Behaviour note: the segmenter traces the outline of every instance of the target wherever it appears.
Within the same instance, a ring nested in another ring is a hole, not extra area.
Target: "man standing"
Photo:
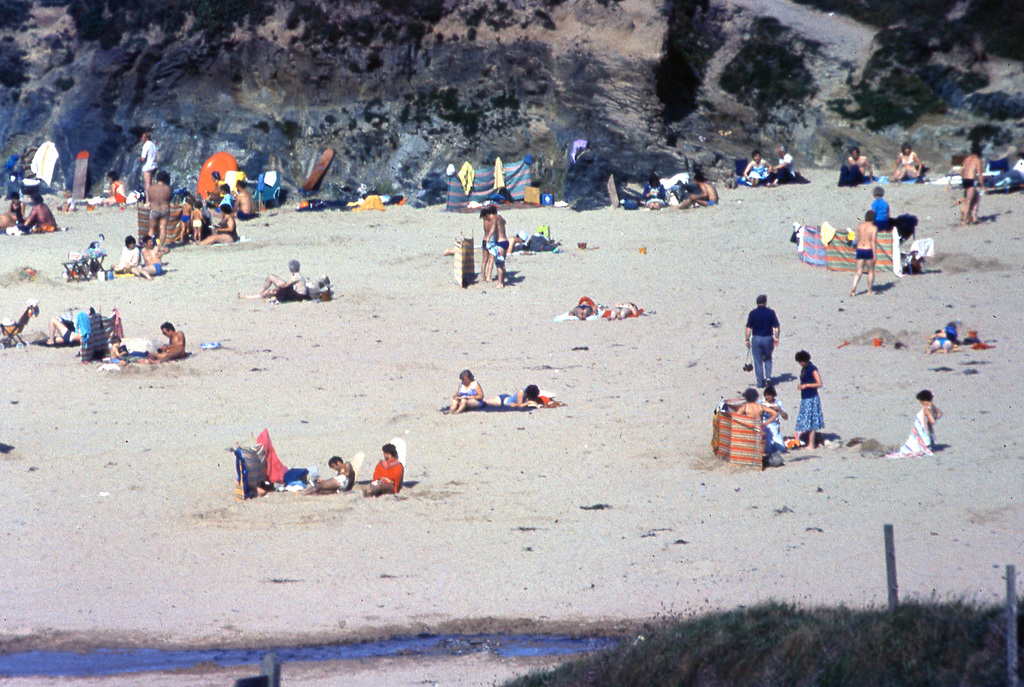
[[[142,169],[144,186],[145,193],[148,200],[154,173],[158,166],[158,151],[156,145],[152,140],[149,132],[144,132],[141,137],[142,145],[141,155],[139,161],[143,163]]]
[[[492,205],[481,210],[480,216],[483,221],[484,227],[482,262],[482,281],[489,282],[492,265],[497,271],[497,288],[504,288],[505,262],[509,247],[506,230],[506,222],[497,212],[497,208]]]
[[[850,296],[855,296],[856,289],[862,274],[866,271],[868,287],[867,294],[873,293],[873,285],[875,274],[875,258],[878,250],[877,243],[877,227],[875,223],[875,212],[869,210],[865,215],[865,221],[858,225],[856,232],[856,272],[851,289]]]
[[[147,187],[147,199],[150,205],[149,235],[158,241],[159,246],[164,247],[166,243],[167,224],[170,212],[170,203],[172,196],[172,190],[170,186],[170,176],[168,172],[162,170],[156,173],[156,182]]]
[[[756,308],[749,312],[745,332],[746,346],[750,349],[753,359],[757,388],[764,388],[771,383],[772,355],[775,346],[779,344],[780,324],[775,312],[767,307],[767,296],[763,294],[756,297]]]
[[[962,225],[974,224],[978,223],[978,210],[980,203],[980,197],[983,191],[983,167],[980,155],[982,151],[981,146],[976,143],[971,146],[970,155],[964,160],[961,172],[962,185],[964,190],[964,198],[962,202]]]

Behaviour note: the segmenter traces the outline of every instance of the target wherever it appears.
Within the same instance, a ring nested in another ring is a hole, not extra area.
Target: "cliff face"
[[[753,1],[667,0],[501,0],[487,3],[450,0],[371,0],[327,6],[312,0],[239,0],[237,17],[218,14],[208,0],[170,0],[163,15],[114,9],[103,0],[40,0],[0,35],[0,140],[7,155],[52,138],[62,155],[53,187],[68,188],[77,151],[90,151],[92,193],[102,192],[105,171],[115,169],[134,186],[139,182],[138,134],[150,129],[175,186],[191,185],[204,159],[221,149],[233,154],[250,177],[268,168],[282,171],[285,186],[299,186],[325,147],[337,150],[321,194],[361,183],[410,196],[441,180],[447,163],[489,164],[497,154],[507,161],[533,154],[535,180],[584,208],[599,202],[607,174],[644,179],[653,168],[665,174],[694,164],[725,175],[733,157],[766,138],[796,142],[816,161],[864,132],[826,109],[821,93],[840,91],[858,66],[842,54],[807,50],[808,72],[821,81],[801,103],[781,102],[754,109],[718,88],[719,72],[747,41]],[[592,150],[578,165],[567,166],[567,149],[577,137],[590,140]],[[933,130],[955,135],[957,122],[946,118]]]

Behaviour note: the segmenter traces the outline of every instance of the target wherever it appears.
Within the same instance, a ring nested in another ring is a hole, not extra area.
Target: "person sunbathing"
[[[484,405],[497,408],[508,408],[519,409],[539,407],[543,404],[540,395],[540,391],[537,386],[532,384],[512,394],[501,394],[494,398],[485,400]]]
[[[125,182],[120,179],[116,171],[110,171],[107,175],[110,182],[108,196],[99,202],[100,205],[121,205],[125,203],[127,198],[127,188]]]
[[[300,272],[300,263],[296,260],[292,260],[287,264],[292,276],[287,280],[283,279],[272,274],[267,277],[261,290],[257,294],[246,295],[239,293],[238,297],[244,299],[275,299],[279,302],[289,302],[309,299],[308,287]]]
[[[236,230],[236,222],[231,204],[227,201],[223,201],[219,208],[223,218],[218,225],[215,232],[205,239],[200,241],[198,245],[209,245],[216,244],[233,243],[238,241],[239,237]]]
[[[901,153],[896,160],[893,173],[893,181],[902,181],[906,179],[911,179],[916,180],[921,176],[923,169],[923,165],[920,159],[912,149],[909,143],[904,143],[901,148]]]
[[[695,206],[708,207],[714,206],[718,201],[719,196],[717,191],[713,185],[702,179],[697,179],[695,182],[699,189],[697,192],[691,194],[678,205],[679,210]]]
[[[641,313],[641,309],[633,303],[621,303],[607,310],[604,316],[610,320],[626,319],[632,317],[638,317]]]
[[[163,246],[156,247],[152,234],[142,237],[141,255],[143,262],[141,266],[142,271],[151,276],[160,276],[166,273],[165,267],[162,261],[164,255],[170,250]]]
[[[449,412],[458,414],[466,411],[483,407],[485,402],[483,393],[480,384],[476,382],[474,376],[470,370],[466,369],[459,374],[460,385],[453,397],[449,408]]]
[[[186,343],[185,335],[181,332],[176,330],[173,324],[169,322],[164,322],[160,328],[161,333],[169,339],[169,344],[159,347],[155,353],[150,353],[148,357],[140,360],[141,363],[156,364],[184,358],[186,355],[185,347]]]
[[[81,335],[75,331],[73,313],[68,312],[63,315],[56,317],[50,319],[48,328],[49,336],[45,344],[51,346],[58,345],[69,345],[81,343]],[[57,342],[59,337],[60,343]]]
[[[351,491],[355,483],[356,473],[352,463],[344,461],[340,456],[334,456],[328,460],[328,466],[335,470],[337,474],[333,477],[325,479],[317,479],[313,484],[303,491],[304,496],[332,494]]]
[[[33,209],[20,227],[23,232],[48,233],[56,230],[57,223],[51,210],[45,203],[41,195],[37,194],[32,196]]]
[[[0,216],[0,229],[4,229],[20,225],[24,223],[24,210],[18,191],[13,191],[10,195],[10,203],[8,212]]]
[[[113,270],[115,274],[131,274],[149,280],[153,279],[152,271],[147,271],[142,268],[143,263],[142,256],[134,236],[128,235],[125,239],[125,246],[123,249],[118,263]]]
[[[252,194],[248,191],[245,180],[239,180],[236,185],[235,198],[237,209],[236,215],[238,220],[248,220],[257,217],[257,212],[255,200]]]

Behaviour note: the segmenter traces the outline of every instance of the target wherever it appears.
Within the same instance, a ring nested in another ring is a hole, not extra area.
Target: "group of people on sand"
[[[57,228],[57,223],[52,211],[38,192],[33,192],[30,198],[33,206],[27,217],[19,192],[13,191],[9,197],[8,211],[0,216],[0,229],[9,234],[44,233],[54,232]]]
[[[145,356],[138,359],[139,363],[150,364],[168,362],[181,359],[187,356],[185,335],[170,322],[164,322],[160,327],[160,333],[168,339],[168,343],[160,346],[153,352],[148,352]],[[48,337],[44,343],[49,346],[68,346],[82,343],[82,335],[76,326],[76,315],[70,311],[59,316],[51,318],[48,325]],[[110,362],[125,365],[131,358],[126,347],[116,335],[109,338]]]
[[[862,153],[860,147],[855,145],[850,148],[845,164],[841,167],[838,186],[843,187],[853,187],[877,181],[872,163],[868,157]],[[913,181],[920,182],[924,180],[924,173],[926,169],[919,157],[913,150],[910,143],[906,142],[901,145],[901,151],[895,161],[890,179],[895,182]]]
[[[695,207],[713,207],[719,202],[718,190],[698,171],[693,176],[692,182],[686,172],[663,180],[656,172],[652,172],[641,194],[644,207],[649,210],[657,210],[673,205],[679,209]]]
[[[794,159],[784,144],[777,147],[778,159],[777,164],[771,165],[763,159],[760,151],[756,149],[752,151],[751,157],[741,175],[741,180],[747,185],[754,187],[760,186],[773,187],[785,184],[795,183],[801,178],[794,165]]]
[[[375,466],[371,482],[362,490],[364,497],[375,497],[387,494],[398,494],[404,486],[404,466],[399,457],[396,446],[390,442],[381,447],[382,456]],[[336,475],[323,479],[317,478],[302,493],[307,496],[343,493],[351,491],[356,483],[356,471],[352,462],[343,460],[340,456],[332,456],[328,462],[329,467],[335,471]]]
[[[298,260],[289,260],[288,267],[290,275],[287,279],[271,274],[267,276],[262,287],[257,293],[248,295],[238,293],[239,299],[261,299],[281,303],[308,300],[313,299],[314,293],[318,296],[331,288],[330,279],[325,275],[313,280],[306,280],[300,272],[301,266]]]
[[[515,409],[519,410],[540,407],[544,405],[544,401],[537,386],[532,384],[509,394],[500,394],[487,400],[481,387],[470,370],[466,369],[459,373],[459,386],[453,395],[447,412],[458,414],[466,411],[486,408],[501,409]]]

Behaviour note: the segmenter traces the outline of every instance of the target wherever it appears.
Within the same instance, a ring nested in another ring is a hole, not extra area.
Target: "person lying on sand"
[[[81,337],[79,333],[75,331],[74,322],[74,314],[70,311],[58,317],[51,318],[49,322],[49,336],[46,341],[46,345],[69,345],[81,343]]]
[[[466,369],[459,374],[460,385],[456,392],[453,396],[449,410],[450,413],[461,413],[466,411],[483,407],[485,401],[481,386],[475,379],[473,374],[470,370]]]
[[[506,408],[519,409],[539,407],[543,404],[540,395],[540,391],[537,386],[531,384],[520,390],[511,394],[501,394],[494,398],[485,400],[484,405],[495,408]]]
[[[624,319],[632,317],[637,317],[641,314],[641,310],[636,304],[627,302],[618,304],[614,307],[607,310],[603,316],[610,320]]]
[[[374,497],[389,493],[396,494],[402,489],[404,478],[404,465],[399,461],[396,447],[389,443],[382,446],[382,458],[374,469],[373,480],[369,486],[363,488],[363,497]]]
[[[352,463],[344,461],[340,456],[333,456],[328,460],[328,465],[337,472],[336,476],[325,479],[318,479],[309,487],[302,492],[305,495],[325,495],[351,491],[355,483],[356,475]]]
[[[275,299],[279,302],[286,302],[307,300],[309,296],[308,288],[305,280],[299,272],[301,266],[298,260],[289,260],[288,266],[291,276],[287,281],[272,274],[267,277],[261,290],[255,294],[249,295],[237,294],[240,299]]]
[[[141,363],[156,364],[184,358],[186,354],[185,350],[186,340],[183,332],[177,331],[172,323],[166,322],[160,326],[161,333],[169,339],[168,345],[162,346],[157,349],[156,353],[151,353],[147,358],[139,360]]]

